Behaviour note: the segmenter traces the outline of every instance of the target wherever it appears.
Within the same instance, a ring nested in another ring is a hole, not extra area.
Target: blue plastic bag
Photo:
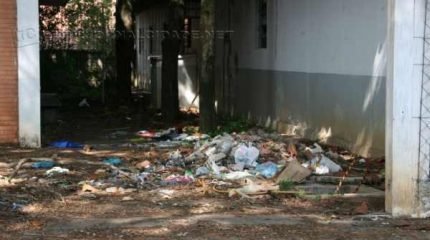
[[[277,174],[278,170],[277,165],[274,163],[270,161],[265,163],[257,165],[256,170],[257,172],[266,178],[272,178]]]
[[[103,161],[105,164],[114,165],[112,166],[117,166],[122,164],[122,160],[119,158],[115,157],[111,157],[106,159]]]
[[[82,144],[80,144],[69,141],[58,141],[50,144],[51,147],[60,148],[78,149],[84,148]]]
[[[32,164],[32,168],[39,169],[50,169],[55,166],[55,163],[51,161],[39,161],[41,162],[36,162]]]

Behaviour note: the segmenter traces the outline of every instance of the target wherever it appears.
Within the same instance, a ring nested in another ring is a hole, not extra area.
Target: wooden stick
[[[9,184],[10,183],[12,179],[16,176],[18,172],[24,163],[28,162],[31,159],[26,158],[25,159],[21,159],[16,166],[14,171],[10,176],[8,180]]]

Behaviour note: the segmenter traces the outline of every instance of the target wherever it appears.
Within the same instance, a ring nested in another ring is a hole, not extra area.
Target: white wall
[[[269,12],[268,49],[258,49],[257,44],[255,0],[250,1],[235,1],[233,13],[232,27],[235,31],[234,45],[242,59],[239,63],[239,67],[243,68],[314,73],[346,74],[359,75],[368,75],[372,74],[375,58],[378,52],[378,46],[383,46],[386,36],[386,0],[269,0]]]
[[[19,132],[20,144],[24,147],[41,147],[40,92],[40,69],[39,36],[39,4],[38,0],[17,0],[18,42],[18,73],[19,95]]]
[[[268,0],[268,48],[259,50],[257,43],[257,0],[247,1],[218,0],[217,26],[218,30],[233,30],[231,47],[230,62],[231,76],[226,77],[221,74],[226,67],[222,56],[230,47],[223,41],[217,41],[217,79],[223,83],[218,89],[218,101],[222,102],[222,111],[235,115],[241,115],[255,120],[260,123],[287,133],[318,139],[350,148],[354,151],[366,156],[384,154],[385,126],[385,92],[387,20],[387,0]],[[232,5],[230,25],[228,19],[228,4]],[[221,90],[223,86],[229,86],[229,91]]]

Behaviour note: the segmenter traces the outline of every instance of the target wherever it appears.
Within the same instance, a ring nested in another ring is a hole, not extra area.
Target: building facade
[[[297,135],[345,146],[365,156],[384,156],[385,140],[385,102],[387,22],[387,0],[334,0],[322,1],[306,0],[300,1],[288,0],[217,1],[218,9],[231,9],[227,11],[218,11],[217,22],[217,29],[232,31],[230,41],[217,41],[217,56],[227,56],[218,58],[218,98],[220,110],[232,114],[249,118],[263,125],[291,135]],[[226,63],[226,57],[231,59]]]

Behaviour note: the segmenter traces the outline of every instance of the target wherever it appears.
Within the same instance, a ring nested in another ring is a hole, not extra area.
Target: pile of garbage
[[[286,183],[302,183],[309,179],[311,175],[320,175],[335,174],[341,172],[342,168],[339,164],[339,156],[332,152],[325,152],[321,146],[315,143],[311,147],[290,138],[283,139],[277,134],[269,134],[260,131],[237,134],[224,134],[211,138],[207,135],[178,133],[172,128],[158,133],[142,131],[137,134],[141,137],[151,139],[156,152],[165,152],[156,158],[140,159],[127,159],[116,156],[104,157],[96,163],[90,163],[98,166],[91,179],[81,181],[78,188],[81,195],[90,198],[96,198],[96,194],[117,194],[124,195],[144,189],[154,189],[175,186],[197,184],[203,180],[216,186],[241,186],[240,188],[228,187],[224,193],[234,196],[248,197],[253,194],[258,194],[281,190],[280,186]],[[11,180],[22,166],[26,165],[34,169],[44,172],[42,178],[51,179],[58,177],[72,175],[77,173],[67,168],[63,168],[62,164],[55,160],[55,156],[50,159],[26,159],[15,166],[15,173],[10,176]],[[50,147],[61,148],[85,149],[85,145],[64,141],[52,143]],[[182,144],[170,144],[187,142],[187,148]],[[163,146],[174,146],[166,150]]]
[[[193,143],[193,149],[190,153],[176,149],[169,152],[167,158],[154,161],[144,160],[131,167],[124,165],[124,161],[116,157],[104,159],[103,163],[110,168],[104,173],[109,175],[107,179],[97,181],[83,182],[85,190],[104,189],[109,192],[115,191],[124,191],[128,187],[133,189],[149,187],[158,187],[191,184],[200,179],[212,179],[222,183],[234,181],[245,181],[244,189],[230,193],[231,196],[237,194],[244,196],[248,193],[262,190],[261,185],[265,185],[264,189],[279,190],[279,184],[285,181],[298,183],[302,182],[313,174],[319,175],[339,173],[343,169],[326,155],[322,147],[317,144],[311,147],[296,142],[285,143],[278,140],[272,140],[253,134],[225,134],[210,138],[202,135],[192,136],[185,134],[178,134],[172,129],[168,129],[161,134],[142,131],[138,133],[141,137],[159,140],[159,144],[164,145],[163,141],[184,141]],[[302,156],[307,159],[300,160]],[[118,186],[122,187],[118,190]]]

